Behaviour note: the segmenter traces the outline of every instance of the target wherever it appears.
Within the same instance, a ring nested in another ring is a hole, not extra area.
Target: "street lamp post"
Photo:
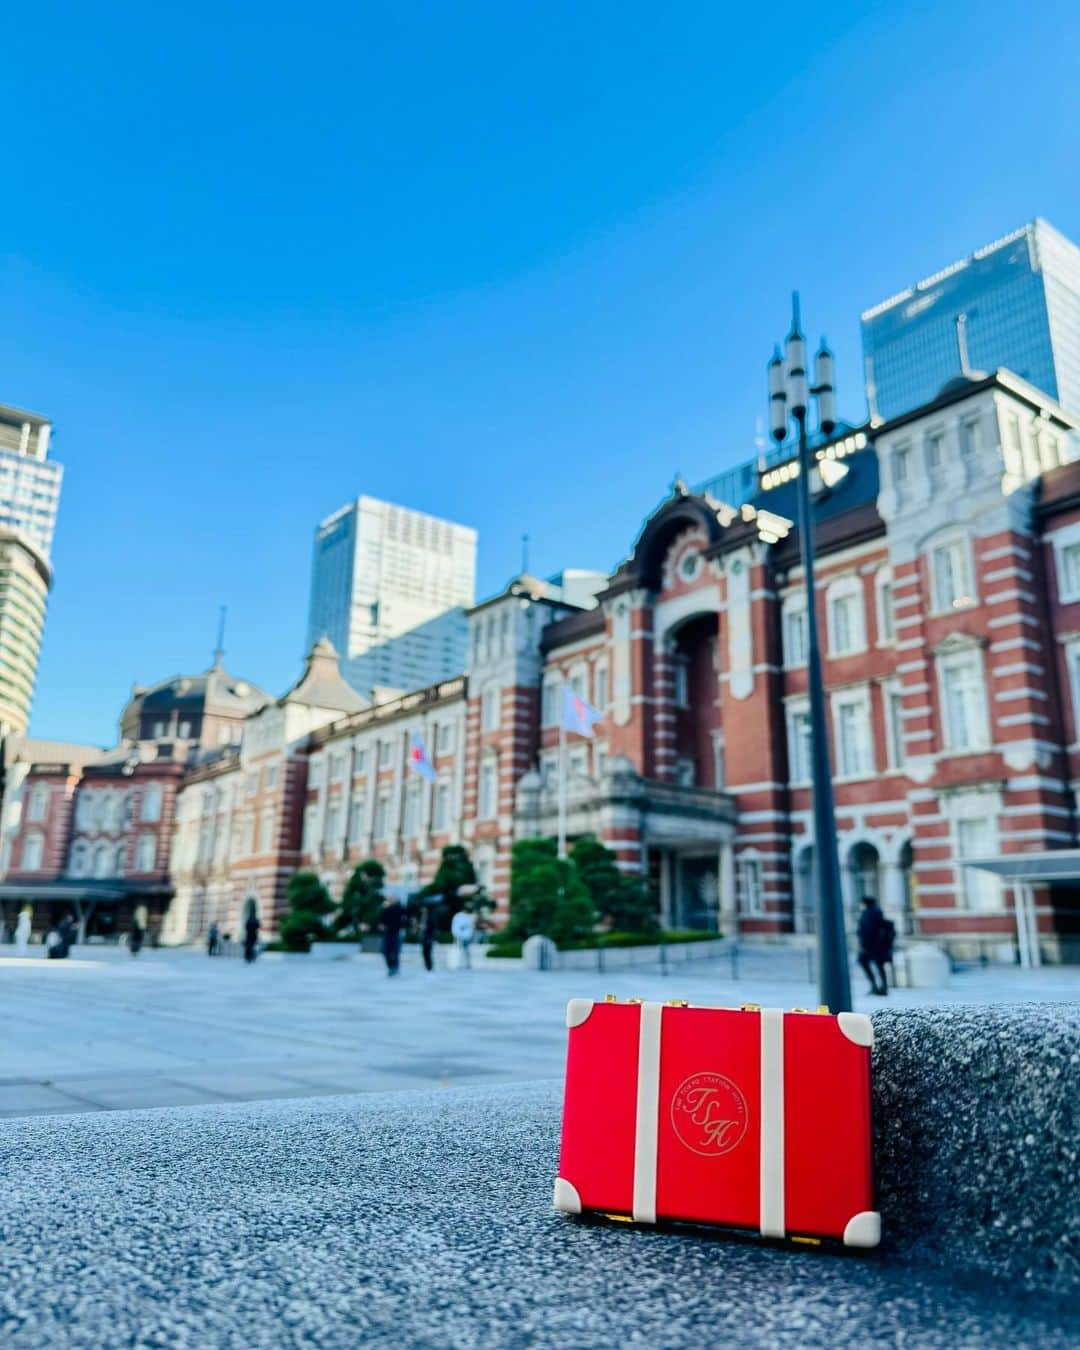
[[[807,428],[809,395],[816,397],[820,430],[827,436],[836,427],[832,356],[823,338],[815,359],[815,385],[809,389],[806,368],[806,344],[800,326],[798,293],[793,294],[792,329],[786,340],[783,357],[778,348],[769,364],[769,386],[772,436],[779,446],[787,436],[789,416],[794,418],[798,429],[799,469],[796,481],[800,546],[806,593],[806,624],[814,822],[814,855],[817,875],[818,959],[819,1000],[834,1013],[850,1010],[852,1005],[830,764],[825,699],[816,613],[811,485],[812,463],[808,447]]]

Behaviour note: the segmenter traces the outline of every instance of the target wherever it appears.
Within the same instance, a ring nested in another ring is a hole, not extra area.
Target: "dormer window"
[[[893,475],[895,482],[899,484],[908,482],[910,475],[910,467],[911,451],[909,445],[902,445],[895,448],[892,459],[893,465]]]
[[[683,559],[680,568],[681,574],[684,580],[691,581],[697,576],[700,569],[701,561],[700,553],[689,553]]]
[[[933,472],[941,467],[942,459],[942,449],[943,439],[941,431],[937,431],[929,434],[926,438],[925,445],[925,459],[928,472]]]

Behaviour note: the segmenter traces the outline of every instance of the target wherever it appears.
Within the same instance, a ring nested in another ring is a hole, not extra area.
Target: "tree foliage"
[[[366,859],[357,865],[347,881],[342,896],[341,904],[333,924],[335,932],[359,936],[363,933],[375,933],[379,927],[385,877],[385,867],[375,859]]]
[[[440,927],[447,931],[454,913],[467,906],[477,917],[478,921],[494,908],[494,901],[482,887],[467,896],[460,895],[461,887],[478,887],[478,880],[476,870],[467,849],[461,845],[448,845],[443,848],[439,866],[431,882],[424,886],[419,893],[421,899],[436,895],[443,896],[443,903],[440,909]]]
[[[597,916],[589,891],[572,860],[559,861],[554,840],[532,839],[515,842],[512,853],[510,918],[505,931],[509,938],[523,939],[536,934],[543,934],[561,945],[570,943],[587,935],[595,925]]]
[[[658,930],[659,924],[656,904],[648,885],[641,877],[620,871],[614,852],[594,837],[586,836],[575,842],[569,852],[602,920],[610,929],[625,932],[653,933]]]
[[[312,942],[329,936],[324,919],[335,907],[329,893],[316,874],[309,872],[297,872],[289,880],[286,893],[290,908],[280,923],[280,938],[288,950],[303,952],[309,951]]]

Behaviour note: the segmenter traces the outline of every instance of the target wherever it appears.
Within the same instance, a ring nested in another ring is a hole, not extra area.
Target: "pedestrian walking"
[[[54,924],[49,927],[44,939],[47,959],[60,959],[63,954],[63,944],[57,926]]]
[[[60,938],[61,948],[60,954],[61,958],[68,958],[76,937],[76,926],[71,916],[67,914],[60,922],[57,930]]]
[[[472,913],[466,909],[462,909],[455,914],[451,922],[451,932],[459,957],[459,966],[466,968],[471,968],[470,950],[475,934],[475,919]]]
[[[862,903],[864,908],[858,924],[858,934],[859,946],[858,963],[862,968],[870,984],[870,993],[879,996],[887,996],[887,983],[882,952],[886,945],[890,948],[889,955],[891,960],[891,945],[885,927],[887,922],[874,896],[863,896]]]
[[[25,906],[19,913],[14,932],[14,939],[16,950],[16,955],[26,957],[32,930],[32,912],[29,906]]]
[[[219,954],[220,941],[219,930],[218,926],[216,922],[212,922],[209,927],[207,935],[207,955],[213,957]]]
[[[130,954],[134,957],[138,955],[141,950],[145,936],[145,931],[137,917],[133,917],[128,938],[128,947]]]
[[[403,924],[405,917],[405,910],[400,899],[395,896],[387,896],[383,901],[380,912],[383,933],[382,940],[382,948],[387,967],[387,976],[398,976],[400,969],[400,954]]]
[[[434,949],[437,938],[438,917],[442,902],[442,895],[437,894],[424,897],[422,913],[421,946],[423,960],[426,971],[430,973],[434,971]]]
[[[244,959],[246,963],[252,963],[256,960],[258,948],[258,940],[260,928],[260,922],[253,908],[249,910],[244,926]]]

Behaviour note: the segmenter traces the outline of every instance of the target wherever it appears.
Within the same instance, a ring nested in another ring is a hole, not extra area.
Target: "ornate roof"
[[[338,653],[327,637],[323,636],[316,641],[307,657],[304,672],[298,681],[277,701],[282,704],[295,703],[344,712],[361,711],[371,705],[345,681],[340,672]]]

